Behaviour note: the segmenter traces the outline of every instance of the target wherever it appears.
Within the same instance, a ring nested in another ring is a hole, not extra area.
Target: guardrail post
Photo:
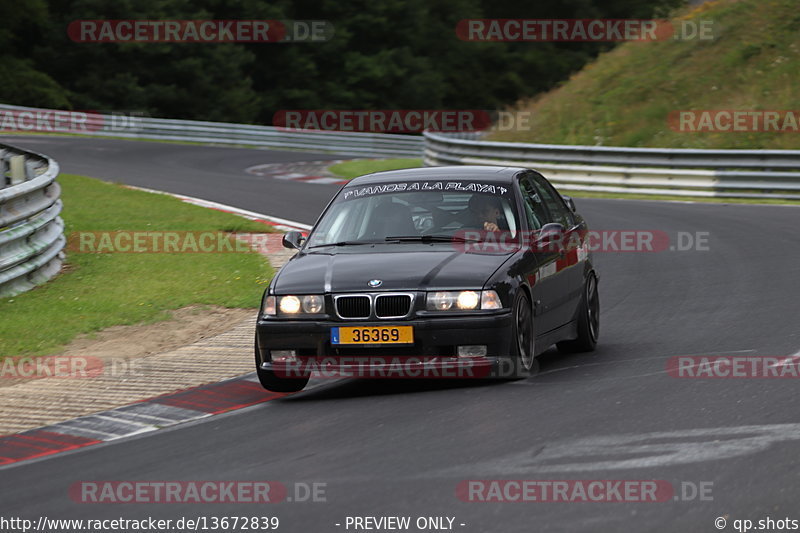
[[[6,155],[5,150],[0,150],[0,190],[6,188],[9,184],[10,178],[7,177],[8,167],[7,159]]]
[[[27,180],[25,161],[25,156],[21,155],[17,155],[9,158],[10,174],[10,185],[15,185],[23,182]]]
[[[29,159],[25,162],[26,180],[30,180],[34,179],[37,175],[37,165],[35,161]]]

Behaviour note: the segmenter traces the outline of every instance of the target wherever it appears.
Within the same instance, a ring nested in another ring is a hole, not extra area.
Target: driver
[[[477,220],[476,226],[484,230],[493,232],[500,231],[498,224],[498,219],[500,216],[500,208],[499,203],[496,198],[483,194],[475,194],[470,198],[468,206],[471,213]]]

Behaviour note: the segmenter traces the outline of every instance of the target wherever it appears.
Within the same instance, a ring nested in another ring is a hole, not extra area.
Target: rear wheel
[[[561,353],[591,352],[595,350],[599,336],[599,297],[597,285],[597,280],[595,274],[590,274],[585,284],[585,288],[579,308],[577,322],[577,327],[578,337],[574,340],[558,342],[557,347]]]
[[[255,343],[255,354],[256,372],[262,386],[267,390],[275,392],[283,392],[287,393],[300,391],[306,386],[309,380],[309,375],[298,378],[287,378],[278,376],[274,371],[261,368],[261,362],[259,352],[258,338],[256,334]]]

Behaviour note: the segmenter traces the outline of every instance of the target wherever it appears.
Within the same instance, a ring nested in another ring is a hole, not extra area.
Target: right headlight
[[[496,291],[492,290],[476,291],[478,290],[467,290],[463,291],[443,291],[429,292],[427,296],[426,309],[432,311],[437,311],[491,309],[501,309],[502,305]]]

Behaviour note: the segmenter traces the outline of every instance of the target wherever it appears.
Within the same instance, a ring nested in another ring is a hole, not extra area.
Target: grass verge
[[[366,174],[382,171],[421,167],[422,163],[422,159],[402,158],[395,159],[365,159],[353,160],[333,165],[328,168],[329,171],[345,179],[351,179]]]
[[[65,270],[53,280],[31,291],[9,298],[0,299],[0,356],[41,355],[53,353],[80,334],[95,332],[111,326],[153,322],[169,319],[171,310],[191,305],[216,305],[233,308],[257,308],[265,285],[272,276],[272,269],[264,258],[256,253],[72,253],[68,254]],[[221,231],[270,232],[270,227],[233,215],[192,205],[171,197],[134,190],[86,177],[65,174],[59,177],[64,205],[62,214],[68,235],[73,232],[120,231]]]

